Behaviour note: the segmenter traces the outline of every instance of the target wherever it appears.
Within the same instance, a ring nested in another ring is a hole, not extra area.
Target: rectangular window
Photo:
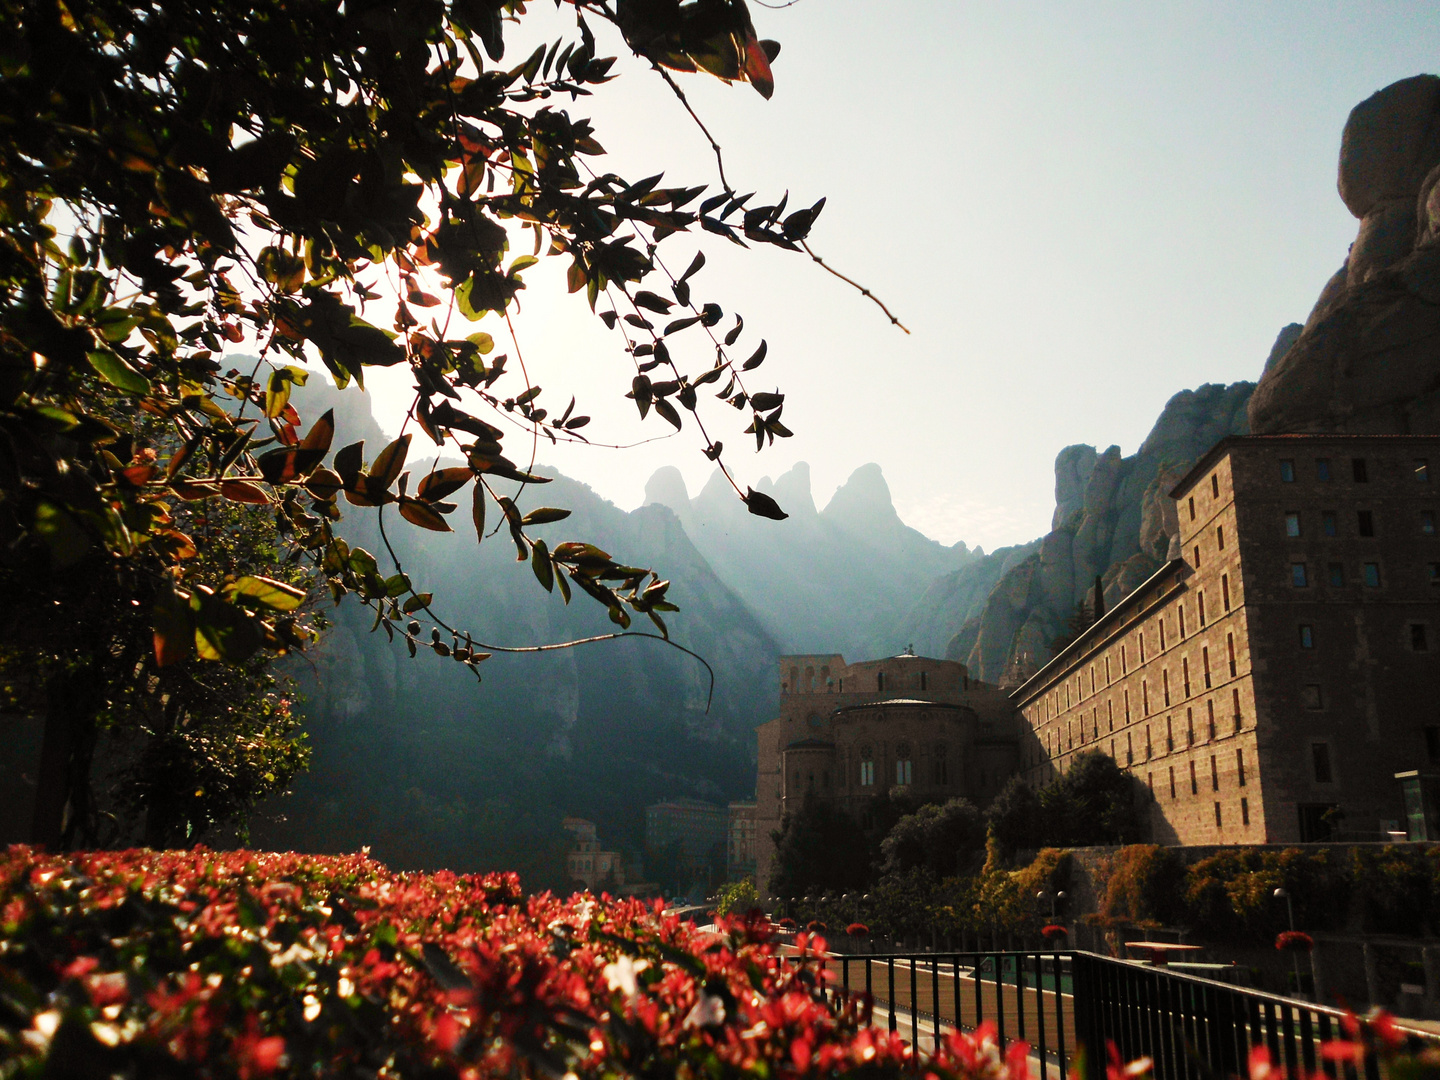
[[[1166,647],[1166,632],[1163,614],[1158,625],[1159,642],[1162,653]]]
[[[1199,545],[1197,544],[1193,550],[1194,557],[1193,562],[1193,566],[1198,569],[1201,564],[1201,554]]]
[[[1307,570],[1306,564],[1301,562],[1291,563],[1291,583],[1293,587],[1300,588],[1308,587]]]
[[[1201,654],[1202,662],[1202,674],[1206,690],[1211,688],[1211,684],[1210,669],[1208,653],[1208,646],[1203,646]]]
[[[1328,578],[1330,587],[1344,587],[1345,583],[1345,575],[1343,563],[1335,563],[1331,562],[1328,567]]]
[[[1299,627],[1299,642],[1302,649],[1311,649],[1314,647],[1312,626],[1307,624],[1301,624]]]
[[[1417,652],[1428,652],[1428,637],[1426,625],[1421,623],[1413,623],[1409,625],[1410,637],[1410,647]]]
[[[1191,691],[1189,673],[1188,658],[1182,658],[1182,668],[1183,696],[1188,699]]]
[[[1215,712],[1213,699],[1207,701],[1207,710],[1208,740],[1213,741],[1217,734]]]
[[[1113,721],[1113,699],[1107,700],[1107,708],[1108,730],[1112,733],[1114,728]]]
[[[1132,737],[1127,731],[1127,746],[1126,763],[1127,767],[1133,764],[1133,758],[1134,760]]]
[[[1128,688],[1123,691],[1124,718],[1125,723],[1129,724],[1131,716],[1130,703]]]
[[[1105,658],[1105,681],[1107,688],[1111,683],[1111,657],[1107,654]]]
[[[1436,531],[1435,511],[1427,510],[1420,511],[1420,525],[1422,534],[1427,535],[1434,535]]]
[[[1193,708],[1187,708],[1186,712],[1187,724],[1187,745],[1192,747],[1195,743],[1195,735],[1193,715]]]
[[[1210,760],[1210,767],[1212,783],[1212,791],[1219,791],[1218,763],[1216,755],[1211,755]]]
[[[1366,459],[1362,458],[1352,458],[1352,475],[1355,483],[1364,483],[1368,482],[1368,471]]]
[[[1327,482],[1331,480],[1330,466],[1330,462],[1328,458],[1320,458],[1315,461],[1316,469],[1316,477],[1318,481]]]
[[[1166,740],[1167,752],[1174,752],[1173,721],[1172,717],[1167,716],[1166,725]]]
[[[1294,463],[1293,460],[1286,459],[1280,461],[1280,477],[1282,481],[1288,483],[1294,481],[1295,477]]]
[[[1127,647],[1126,645],[1122,644],[1121,654],[1122,666],[1122,675],[1127,674],[1128,672]]]
[[[1413,474],[1417,482],[1425,483],[1429,482],[1428,459],[1415,459],[1413,466]]]
[[[1323,697],[1321,685],[1312,683],[1304,685],[1302,695],[1304,707],[1309,710],[1321,710],[1323,706]]]
[[[1362,565],[1362,579],[1366,588],[1376,588],[1380,587],[1380,568],[1378,563],[1374,562],[1367,562]]]
[[[1288,537],[1301,537],[1301,520],[1300,513],[1296,511],[1290,511],[1285,513],[1285,535]]]
[[[1196,520],[1196,513],[1195,500],[1192,495],[1188,500],[1189,519],[1192,521]]]
[[[1183,640],[1186,635],[1186,625],[1185,610],[1182,604],[1177,607],[1178,615],[1179,636]]]
[[[1311,747],[1312,767],[1315,782],[1328,784],[1334,782],[1328,743],[1312,743]]]
[[[1239,688],[1235,686],[1232,690],[1233,722],[1235,731],[1238,732],[1242,729],[1242,718],[1240,692]]]
[[[1197,594],[1198,608],[1198,615],[1199,625],[1203,628],[1206,624],[1205,595],[1202,590]]]
[[[1162,671],[1162,689],[1164,706],[1169,708],[1170,702],[1170,692],[1168,674],[1168,669]]]
[[[1139,633],[1138,637],[1139,643],[1139,651],[1140,663],[1143,665],[1146,661],[1145,637],[1142,629]]]
[[[1219,487],[1218,474],[1212,474],[1210,478],[1211,482],[1212,496],[1214,498],[1218,498],[1220,493]]]
[[[1145,731],[1146,743],[1145,752],[1147,761],[1153,757],[1153,749],[1151,735],[1150,725],[1146,724]]]
[[[1170,796],[1173,801],[1177,796],[1175,777],[1175,771],[1174,766],[1169,766],[1169,780]]]
[[[1222,602],[1223,610],[1227,612],[1231,610],[1230,586],[1229,588],[1228,574],[1224,574],[1221,579],[1222,591]]]
[[[1368,510],[1361,510],[1357,512],[1357,527],[1358,535],[1362,537],[1373,537],[1375,534],[1373,512]]]
[[[1242,819],[1242,825],[1248,827],[1250,823],[1250,817],[1248,805],[1248,798],[1242,798],[1240,802]]]
[[[1237,774],[1237,782],[1238,786],[1242,787],[1246,786],[1246,777],[1243,750],[1237,748],[1236,752]]]
[[[1191,791],[1192,795],[1198,795],[1198,782],[1196,766],[1193,760],[1189,762],[1190,782]]]
[[[1223,526],[1217,526],[1216,531],[1217,545],[1217,549],[1223,551],[1225,547],[1225,539]]]
[[[1322,514],[1322,531],[1325,536],[1334,537],[1338,535],[1337,515],[1332,511],[1324,511]]]
[[[1215,825],[1217,829],[1223,828],[1221,803],[1217,801],[1214,804]]]
[[[1228,672],[1230,677],[1233,678],[1237,676],[1237,666],[1235,646],[1233,633],[1227,633],[1227,652]]]

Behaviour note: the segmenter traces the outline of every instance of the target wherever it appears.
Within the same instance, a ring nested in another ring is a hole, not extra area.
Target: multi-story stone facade
[[[756,803],[752,801],[731,801],[728,806],[727,879],[736,881],[755,875],[756,865]]]
[[[962,795],[982,804],[988,802],[1016,769],[1015,706],[1000,689],[971,680],[964,664],[908,654],[849,665],[841,655],[782,656],[779,661],[780,715],[757,729],[756,880],[763,895],[772,870],[775,846],[772,836],[786,815],[811,793],[836,803],[864,826],[874,799],[903,793],[920,801],[940,801]]]
[[[1152,835],[1162,843],[1203,844],[1322,840],[1337,832],[1381,837],[1408,829],[1413,838],[1435,837],[1434,773],[1440,760],[1440,537],[1436,528],[1440,440],[1431,436],[1239,436],[1219,442],[1172,490],[1179,530],[1170,561],[1022,685],[1013,696],[1026,721],[1020,752],[1022,775],[1035,786],[1049,780],[1083,750],[1101,749],[1145,782],[1151,794]]]
[[[619,852],[601,850],[595,823],[576,817],[565,817],[561,825],[570,835],[570,849],[567,855],[567,868],[570,880],[580,882],[591,891],[604,887],[617,890],[626,884],[623,859]]]

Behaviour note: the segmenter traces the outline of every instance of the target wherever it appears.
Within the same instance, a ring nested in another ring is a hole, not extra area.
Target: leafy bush
[[[1440,925],[1440,895],[1436,891],[1440,884],[1440,849],[1432,848],[1425,852],[1388,847],[1379,850],[1351,849],[1351,868],[1367,927],[1377,932],[1410,935],[1424,932],[1427,923],[1432,930]]]
[[[1186,914],[1183,903],[1186,875],[1185,867],[1174,850],[1156,845],[1132,845],[1123,848],[1106,860],[1102,874],[1105,879],[1105,890],[1100,900],[1099,922],[1109,925],[1124,923],[1140,926],[1172,925],[1185,921]]]
[[[716,907],[717,915],[744,915],[759,905],[759,898],[753,878],[747,877],[738,882],[728,882],[720,887]]]
[[[1194,864],[1188,872],[1185,893],[1186,921],[1206,936],[1241,938],[1254,941],[1268,940],[1289,926],[1286,904],[1273,896],[1275,888],[1284,887],[1292,898],[1297,924],[1314,929],[1337,929],[1344,926],[1351,886],[1365,887],[1336,866],[1329,851],[1306,852],[1294,847],[1279,852],[1244,849],[1220,852]]]
[[[1069,769],[1037,792],[1015,776],[991,804],[986,818],[1003,849],[1009,852],[1044,846],[1066,847],[1134,843],[1144,834],[1142,818],[1136,806],[1138,784],[1134,777],[1120,768],[1109,756],[1096,750],[1078,753]]]
[[[261,1077],[283,1069],[289,1075],[559,1076],[672,1075],[903,1077],[915,1065],[900,1035],[873,1028],[864,1009],[827,995],[813,959],[825,950],[824,939],[796,936],[796,955],[780,959],[763,920],[722,919],[714,935],[635,900],[600,903],[588,895],[523,897],[514,875],[395,874],[363,857],[133,851],[51,858],[17,846],[0,858],[0,1055],[14,1075]],[[1003,1057],[990,1029],[948,1037],[927,1067],[937,1079],[1023,1077],[1027,1048],[1016,1042]]]

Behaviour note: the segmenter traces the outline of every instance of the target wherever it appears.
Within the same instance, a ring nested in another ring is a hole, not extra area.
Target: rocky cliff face
[[[1297,339],[1267,367],[1248,408],[1251,428],[1258,433],[1309,432],[1397,433],[1440,433],[1440,77],[1423,74],[1388,86],[1354,108],[1342,135],[1338,187],[1342,199],[1361,224],[1343,267],[1328,281]]]
[[[1175,525],[1168,490],[1203,452],[1224,436],[1247,432],[1246,406],[1255,384],[1243,382],[1225,386],[1211,384],[1173,396],[1137,453],[1123,458],[1117,445],[1100,452],[1090,445],[1063,448],[1056,460],[1055,509],[1050,533],[1031,544],[999,551],[937,581],[911,613],[907,625],[922,640],[954,626],[944,655],[967,663],[975,677],[997,682],[1015,657],[1028,657],[1037,665],[1049,658],[1048,644],[1064,629],[1077,604],[1091,592],[1096,575],[1102,578],[1107,605],[1129,592],[1163,563]]]
[[[856,470],[822,510],[817,510],[811,490],[809,466],[802,462],[775,480],[763,479],[756,488],[774,497],[791,517],[780,523],[749,515],[718,471],[694,499],[690,499],[677,469],[661,468],[646,485],[647,504],[662,504],[672,510],[706,560],[756,614],[787,652],[840,652],[855,658],[894,654],[918,638],[907,638],[908,627],[901,618],[936,577],[958,570],[982,554],[961,543],[947,548],[901,522],[878,464],[868,464]]]

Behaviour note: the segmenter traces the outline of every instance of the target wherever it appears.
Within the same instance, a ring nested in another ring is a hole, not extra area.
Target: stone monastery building
[[[1287,843],[1406,834],[1412,839],[1440,839],[1440,477],[1440,437],[1277,435],[1227,437],[1204,455],[1173,490],[1179,531],[1166,564],[1012,692],[971,680],[964,664],[909,655],[853,664],[836,655],[780,658],[780,716],[758,728],[757,880],[763,893],[775,855],[771,834],[810,791],[840,804],[863,824],[872,798],[899,789],[931,802],[963,795],[982,806],[1016,773],[1037,788],[1065,771],[1078,752],[1097,749],[1110,755],[1147,787],[1153,841],[1171,844]]]
[[[965,664],[907,654],[849,665],[841,655],[782,656],[779,663],[780,717],[758,728],[756,880],[763,894],[772,869],[775,847],[771,836],[787,813],[799,808],[808,793],[836,802],[864,826],[872,799],[900,791],[928,802],[964,796],[983,806],[1016,771],[1019,728],[1013,704],[1002,690],[970,679]]]

